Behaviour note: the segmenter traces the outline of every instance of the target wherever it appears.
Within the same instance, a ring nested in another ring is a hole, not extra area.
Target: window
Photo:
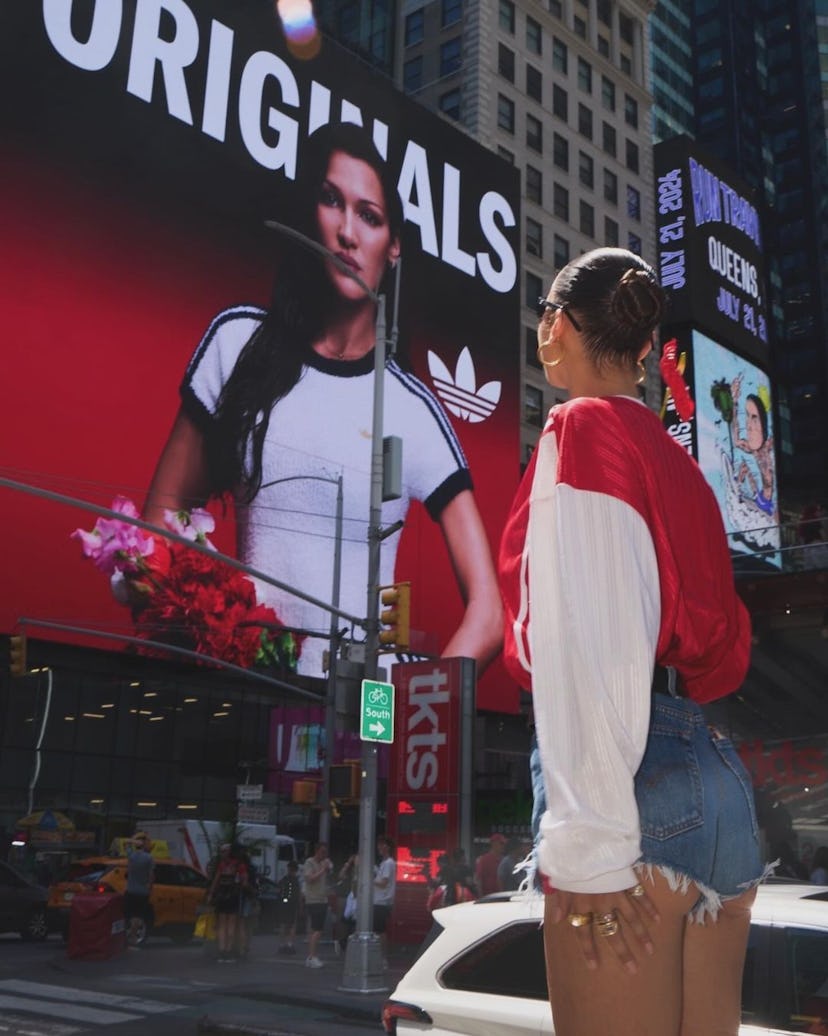
[[[594,188],[594,162],[592,157],[581,151],[579,153],[579,179],[581,184],[591,189]]]
[[[439,102],[439,108],[442,113],[455,120],[460,121],[460,108],[461,94],[459,89],[453,89],[440,95]]]
[[[641,198],[639,190],[634,187],[627,185],[627,213],[630,218],[640,222],[641,216]]]
[[[583,19],[576,15],[573,19],[573,29],[576,35],[586,40],[587,32],[587,27],[586,23]]]
[[[596,7],[597,16],[600,22],[609,27],[611,27],[611,0],[597,0]]]
[[[634,39],[634,22],[632,18],[620,11],[619,16],[619,33],[622,40],[628,44],[633,45]]]
[[[404,38],[405,45],[408,46],[421,42],[424,37],[424,11],[422,8],[407,15],[405,19]]]
[[[615,84],[605,76],[602,76],[602,84],[601,93],[603,106],[610,111],[614,112],[616,103],[615,96]]]
[[[405,62],[403,69],[403,87],[406,93],[411,93],[420,89],[422,85],[422,76],[423,60],[421,56],[417,56]]]
[[[515,53],[501,42],[498,46],[498,70],[499,74],[510,82],[514,83],[515,69]]]
[[[552,61],[553,69],[567,75],[568,69],[568,53],[566,44],[556,37],[553,37],[552,46]]]
[[[527,113],[526,120],[526,145],[537,152],[542,153],[543,148],[542,135],[542,124],[539,119]]]
[[[619,64],[622,73],[627,76],[632,76],[632,63],[630,57],[624,54],[621,54]]]
[[[604,169],[603,177],[604,185],[604,199],[614,204],[617,204],[618,198],[618,179],[615,173],[608,169]]]
[[[616,157],[617,147],[616,129],[607,122],[603,122],[602,127],[602,145],[604,152],[613,157]]]
[[[784,957],[792,973],[787,987],[788,993],[784,1003],[783,1028],[792,1031],[801,1030],[804,1015],[808,1018],[808,1026],[813,1032],[828,1025],[828,1001],[824,981],[828,966],[828,933],[817,930],[789,928],[785,933],[785,944]]]
[[[499,0],[499,27],[509,33],[514,34],[515,28],[515,7],[511,0]]]
[[[590,237],[594,237],[595,232],[594,211],[593,206],[582,200],[579,203],[579,215],[580,231],[584,234]]]
[[[526,92],[529,97],[539,102],[542,102],[542,75],[540,71],[531,65],[526,64]]]
[[[535,274],[530,272],[526,272],[525,277],[525,289],[526,293],[525,300],[525,305],[535,313],[537,308],[537,299],[543,292],[543,284],[540,277]]]
[[[556,166],[566,171],[569,171],[569,144],[567,138],[556,132],[553,136],[553,161]]]
[[[542,365],[537,356],[537,348],[538,344],[536,328],[524,328],[525,334],[525,360],[527,365],[539,370],[543,370]]]
[[[553,240],[553,263],[555,269],[561,269],[569,262],[570,256],[570,249],[568,240],[555,233]]]
[[[526,24],[526,44],[529,51],[538,55],[542,54],[542,30],[540,24],[532,18],[527,15]]]
[[[514,133],[514,127],[515,107],[513,101],[501,94],[498,94],[498,127],[510,133]]]
[[[563,120],[568,122],[568,96],[566,91],[557,84],[553,84],[553,111],[554,115]]]
[[[460,21],[462,16],[462,0],[442,0],[441,11],[441,26],[444,28],[454,24]]]
[[[593,119],[592,110],[586,105],[579,102],[578,107],[578,129],[579,133],[591,140],[593,128]]]
[[[609,40],[599,33],[597,40],[597,48],[600,55],[608,59],[610,58],[610,45]]]
[[[544,419],[543,408],[543,393],[541,389],[531,385],[526,384],[524,387],[524,404],[523,419],[525,423],[538,427],[542,427]]]
[[[459,70],[461,66],[461,37],[457,36],[444,42],[440,48],[440,75],[445,76],[453,73]]]
[[[515,164],[515,157],[513,152],[502,146],[498,145],[497,150],[498,155],[509,163],[513,165]]]
[[[627,246],[629,250],[639,255],[641,254],[642,244],[641,238],[637,235],[631,232],[628,235],[628,244]]]
[[[541,171],[531,165],[527,165],[525,177],[527,199],[539,205],[543,205],[542,188],[542,175]]]
[[[567,188],[555,182],[553,192],[553,210],[556,217],[568,222],[569,218],[569,193]]]
[[[634,128],[638,128],[638,102],[632,97],[625,94],[625,120],[627,124]]]
[[[538,1000],[546,1000],[546,976],[543,953],[543,930],[536,920],[530,924],[512,924],[494,931],[489,938],[481,941],[453,961],[441,976],[441,980],[450,989],[463,989],[497,996],[522,997]],[[524,393],[524,415],[528,400]]]
[[[578,56],[578,85],[580,89],[588,93],[592,92],[592,68],[590,64],[582,58]]]
[[[526,222],[526,249],[527,253],[540,259],[543,259],[543,229],[541,224],[528,216]]]
[[[619,227],[617,222],[606,215],[604,221],[604,231],[605,245],[612,247],[617,247],[619,243]]]
[[[563,17],[563,7],[562,0],[549,0],[548,7],[551,14],[555,17],[562,19]]]
[[[626,167],[635,173],[639,173],[639,148],[637,144],[627,138],[626,143]]]

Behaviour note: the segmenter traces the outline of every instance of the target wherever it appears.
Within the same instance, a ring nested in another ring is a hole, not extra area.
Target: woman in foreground
[[[506,611],[506,658],[513,675],[532,690],[545,797],[536,856],[544,887],[547,972],[556,1036],[589,1036],[609,1030],[617,1036],[736,1036],[740,1018],[741,977],[755,886],[763,876],[751,783],[730,741],[707,726],[699,706],[738,689],[749,664],[750,618],[736,595],[727,544],[716,500],[693,459],[667,435],[658,418],[639,399],[637,389],[662,316],[665,298],[652,269],[635,254],[619,249],[598,249],[575,259],[560,272],[539,308],[538,351],[550,384],[569,392],[569,402],[553,408],[513,505],[501,547],[500,576]]]

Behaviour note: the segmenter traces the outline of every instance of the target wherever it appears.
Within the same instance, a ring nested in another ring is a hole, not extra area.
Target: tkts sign
[[[395,725],[396,735],[389,762],[387,831],[397,845],[397,893],[393,921],[394,938],[408,942],[424,934],[430,924],[425,905],[428,893],[425,881],[438,873],[438,858],[468,840],[470,815],[471,719],[473,715],[474,663],[467,659],[439,659],[427,662],[399,664],[392,671],[397,694]]]

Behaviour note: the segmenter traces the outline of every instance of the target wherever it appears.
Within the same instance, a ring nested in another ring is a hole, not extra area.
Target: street
[[[197,942],[182,947],[162,938],[151,939],[143,950],[130,950],[109,961],[71,960],[57,935],[40,944],[25,943],[15,936],[0,937],[0,1033],[12,1036],[72,1036],[83,1033],[116,1033],[120,1036],[145,1036],[151,1024],[153,1036],[176,1036],[201,1032],[259,1031],[277,1036],[316,1036],[338,1033],[354,1036],[382,1033],[378,1015],[386,993],[358,994],[337,990],[342,978],[342,958],[334,955],[332,943],[320,948],[325,967],[318,970],[304,968],[301,944],[296,957],[279,956],[276,937],[264,934],[253,938],[250,960],[233,964],[217,964],[209,947]],[[404,958],[389,973],[390,989],[405,966]]]

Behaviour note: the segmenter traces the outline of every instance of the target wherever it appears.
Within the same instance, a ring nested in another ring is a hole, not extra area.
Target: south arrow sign
[[[370,680],[363,680],[361,687],[360,732],[361,740],[392,743],[394,739],[394,684]]]

